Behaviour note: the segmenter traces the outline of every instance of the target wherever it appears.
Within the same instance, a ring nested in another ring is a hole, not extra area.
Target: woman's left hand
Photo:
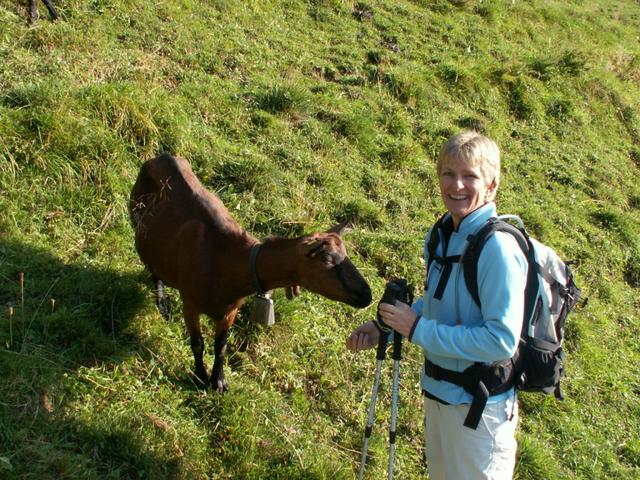
[[[408,337],[410,335],[413,325],[419,317],[411,308],[410,306],[400,301],[396,301],[395,305],[385,303],[381,303],[378,310],[383,322],[404,337]]]

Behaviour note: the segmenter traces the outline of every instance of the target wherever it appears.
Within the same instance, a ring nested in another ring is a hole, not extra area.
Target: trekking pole
[[[363,479],[366,464],[369,442],[371,435],[373,425],[375,421],[375,413],[378,390],[379,388],[382,364],[386,357],[386,350],[387,342],[390,331],[380,331],[379,339],[376,356],[377,361],[374,381],[372,389],[367,421],[365,431],[363,448],[361,456],[360,468],[358,478],[359,480]]]
[[[393,478],[393,469],[395,448],[396,432],[396,425],[398,405],[399,377],[399,366],[401,358],[402,337],[398,332],[394,331],[393,334],[393,352],[392,356],[394,360],[393,380],[392,401],[392,409],[389,439],[389,451],[388,478],[390,480]]]
[[[393,465],[395,448],[397,409],[399,382],[399,364],[401,357],[402,336],[385,324],[378,313],[374,321],[380,332],[376,357],[377,361],[375,374],[368,414],[358,479],[362,480],[366,464],[369,442],[375,418],[375,409],[381,374],[382,364],[386,356],[386,349],[389,335],[393,332],[393,341],[394,345],[393,352],[394,365],[392,403],[392,414],[389,438],[390,443],[389,454],[388,476],[389,480],[393,479]],[[396,299],[411,304],[412,297],[405,279],[398,279],[387,283],[383,296],[379,303],[395,304]]]

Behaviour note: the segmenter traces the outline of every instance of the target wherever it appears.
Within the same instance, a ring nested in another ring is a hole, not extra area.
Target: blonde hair
[[[450,159],[459,159],[464,161],[473,166],[479,166],[484,179],[487,184],[495,183],[495,187],[492,191],[486,201],[493,201],[500,181],[500,149],[494,141],[483,135],[475,131],[464,131],[450,137],[443,145],[440,151],[437,163],[437,173],[440,175],[445,162]]]

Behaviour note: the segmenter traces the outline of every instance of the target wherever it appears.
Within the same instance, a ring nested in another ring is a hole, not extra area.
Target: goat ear
[[[347,233],[353,230],[354,226],[350,221],[347,220],[335,225],[329,229],[326,233],[334,233],[340,235],[344,235],[342,234]]]
[[[322,239],[314,238],[306,244],[305,255],[310,258],[315,257],[317,253],[323,249],[325,243]]]

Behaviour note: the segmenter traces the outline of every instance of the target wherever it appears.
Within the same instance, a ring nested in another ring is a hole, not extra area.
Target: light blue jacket
[[[475,362],[492,362],[510,358],[515,352],[519,341],[523,316],[527,262],[515,239],[509,233],[497,232],[488,239],[481,252],[478,263],[478,291],[483,311],[475,304],[466,286],[460,263],[453,264],[450,276],[441,299],[435,299],[434,294],[443,268],[434,261],[429,269],[424,297],[413,304],[412,309],[420,316],[409,340],[423,348],[426,357],[432,362],[449,370],[462,371]],[[435,252],[441,256],[451,256],[463,253],[467,244],[467,236],[476,233],[488,219],[497,215],[495,203],[488,203],[465,217],[460,223],[458,231],[452,232],[445,255],[444,248],[444,235],[440,234],[440,242]],[[422,375],[422,388],[431,394],[451,404],[471,403],[472,397],[463,388],[445,381],[437,381],[426,376],[423,368]],[[499,401],[514,394],[512,390],[489,398],[488,403]],[[425,242],[425,262],[428,266],[427,242],[431,234],[431,228]]]

